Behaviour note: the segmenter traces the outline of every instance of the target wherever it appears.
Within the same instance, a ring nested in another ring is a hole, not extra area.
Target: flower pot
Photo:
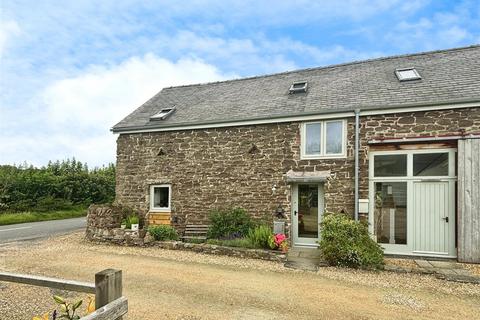
[[[131,224],[131,230],[134,231],[138,231],[139,229],[139,224]]]
[[[122,224],[121,227],[121,229],[126,229],[126,224]]]

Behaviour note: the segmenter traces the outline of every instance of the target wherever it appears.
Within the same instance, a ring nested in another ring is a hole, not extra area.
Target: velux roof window
[[[307,82],[305,81],[297,81],[299,82],[294,82],[291,86],[289,90],[290,95],[291,94],[305,92],[307,91]]]
[[[396,68],[395,73],[399,81],[404,81],[417,80],[421,79],[421,77],[417,70],[414,68],[405,68],[403,69],[397,69]]]
[[[175,107],[175,106],[171,108],[165,108],[161,110],[157,113],[150,117],[150,120],[152,121],[160,120],[164,120],[174,112],[176,108]]]

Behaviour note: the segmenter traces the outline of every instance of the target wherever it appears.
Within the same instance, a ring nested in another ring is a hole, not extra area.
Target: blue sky
[[[94,167],[115,161],[115,137],[108,129],[162,88],[167,86],[227,79],[351,61],[391,55],[457,47],[480,43],[480,1],[375,0],[327,1],[128,1],[16,1],[1,0],[0,8],[0,164],[26,162],[41,166],[50,160],[74,157]]]

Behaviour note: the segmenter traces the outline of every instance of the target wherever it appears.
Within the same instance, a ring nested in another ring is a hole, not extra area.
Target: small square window
[[[153,211],[170,211],[171,193],[171,185],[155,185],[151,186],[150,197],[150,209]]]
[[[421,77],[417,70],[414,68],[406,68],[404,69],[399,69],[395,70],[395,73],[399,81],[419,80]]]
[[[150,120],[163,120],[165,119],[175,111],[175,107],[171,107],[173,108],[166,108],[161,110],[157,113],[150,117]]]
[[[414,176],[448,176],[449,162],[448,153],[428,153],[424,154],[413,154],[413,172]]]
[[[399,154],[397,155],[374,155],[374,177],[390,177],[407,176],[407,154]]]
[[[306,92],[307,90],[307,82],[305,81],[300,81],[292,84],[289,90],[289,91],[291,94],[295,93]]]

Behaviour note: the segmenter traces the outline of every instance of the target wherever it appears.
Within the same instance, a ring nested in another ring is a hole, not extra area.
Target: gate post
[[[107,269],[102,271],[95,274],[95,304],[96,310],[119,298],[122,296],[122,271],[113,269]]]

